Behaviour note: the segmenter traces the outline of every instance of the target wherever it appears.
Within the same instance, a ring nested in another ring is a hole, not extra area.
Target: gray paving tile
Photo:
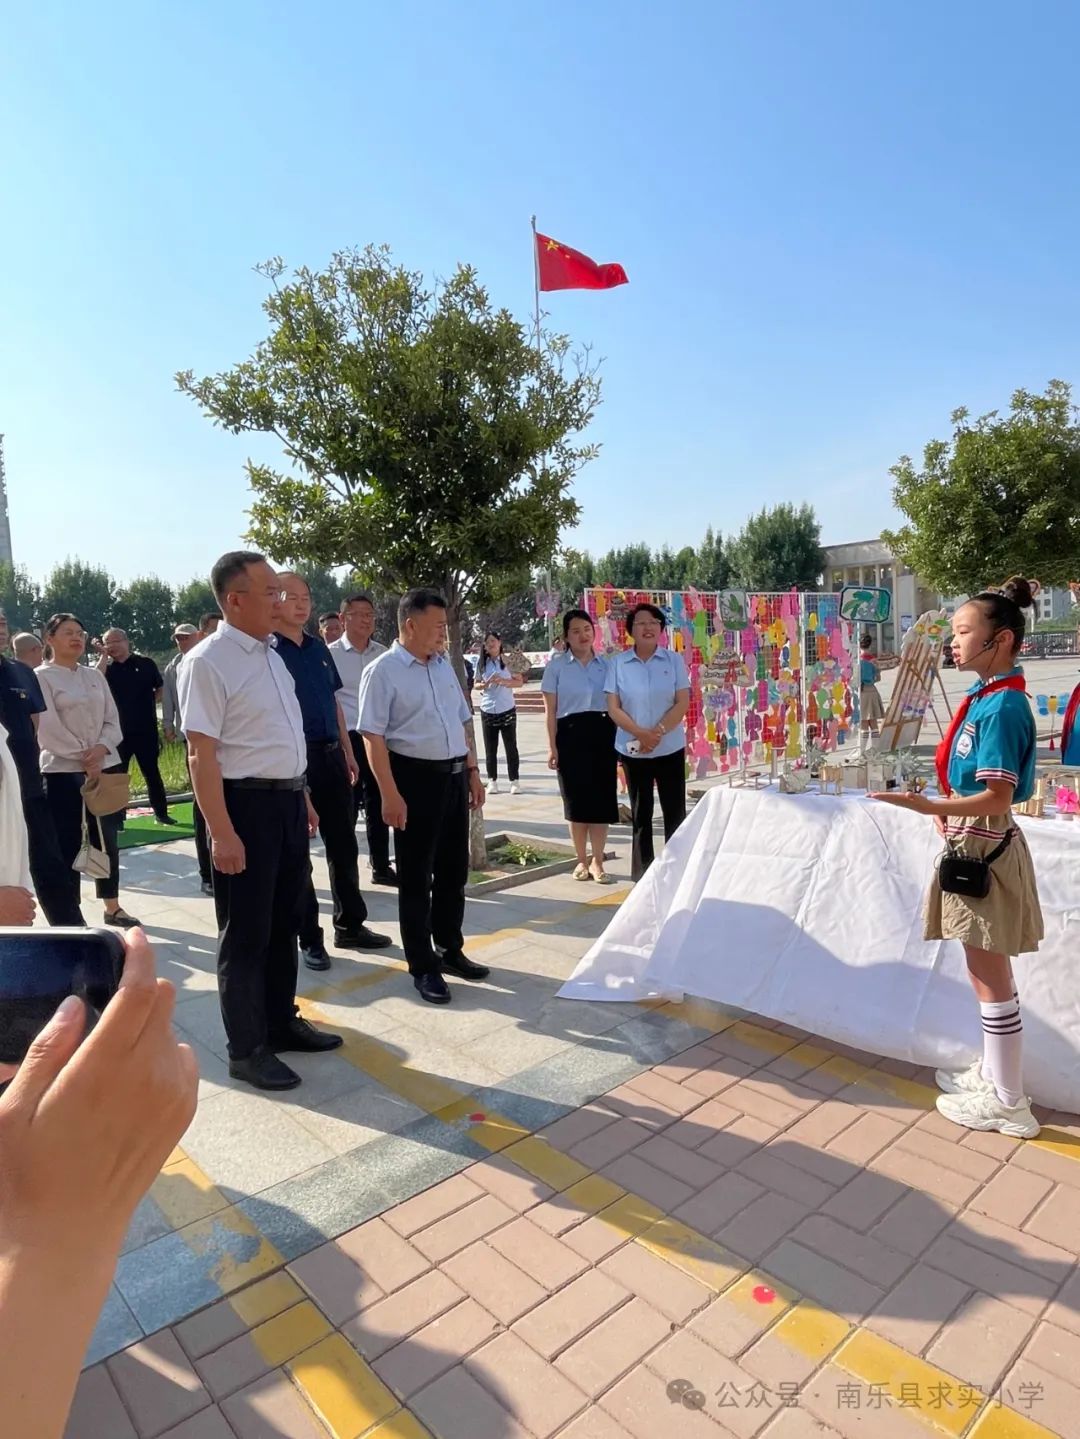
[[[183,1141],[183,1148],[228,1198],[246,1197],[307,1170],[331,1158],[333,1152],[293,1118],[287,1105],[249,1090],[218,1093],[200,1105]]]
[[[121,1248],[121,1254],[141,1247],[166,1234],[171,1233],[174,1227],[164,1215],[153,1199],[148,1194],[140,1203],[133,1216]]]
[[[569,1112],[572,1106],[544,1098],[514,1092],[504,1087],[492,1087],[480,1091],[476,1094],[477,1112],[494,1111],[534,1132],[562,1117]]]
[[[237,1206],[287,1260],[292,1260],[384,1211],[392,1202],[382,1187],[380,1175],[369,1173],[364,1157],[376,1141],[339,1156],[304,1174],[268,1189],[258,1196],[243,1201]]]
[[[343,1154],[373,1141],[382,1135],[397,1132],[405,1126],[423,1117],[423,1111],[413,1104],[370,1081],[315,1108],[293,1110],[295,1120],[336,1154]]]
[[[147,1335],[170,1324],[221,1297],[221,1289],[212,1277],[212,1260],[206,1255],[196,1254],[177,1231],[120,1257],[114,1282],[127,1306]]]
[[[502,1088],[510,1092],[553,1101],[570,1108],[582,1105],[642,1072],[647,1065],[625,1054],[582,1046],[566,1049],[544,1064],[528,1069],[505,1081]]]
[[[524,1068],[531,1068],[546,1063],[567,1047],[570,1041],[562,1037],[537,1032],[527,1025],[512,1023],[462,1046],[461,1052],[474,1058],[506,1077],[519,1073]]]
[[[630,1020],[614,1029],[611,1034],[618,1037],[629,1055],[649,1066],[661,1063],[675,1054],[707,1039],[713,1031],[691,1025],[678,1017],[652,1014]]]
[[[91,1338],[84,1361],[84,1367],[98,1362],[143,1338],[144,1331],[114,1285],[110,1287],[105,1302]]]
[[[227,1045],[221,1018],[219,1001],[216,993],[190,996],[178,995],[174,1019],[175,1026],[181,1033],[181,1038],[192,1037],[223,1059],[227,1059]]]

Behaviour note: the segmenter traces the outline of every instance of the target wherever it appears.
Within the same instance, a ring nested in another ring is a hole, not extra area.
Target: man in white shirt
[[[178,623],[172,634],[178,650],[163,670],[162,723],[165,741],[172,744],[177,738],[184,739],[178,694],[178,681],[179,669],[186,656],[204,637],[192,623]],[[193,818],[197,856],[202,892],[212,896],[212,873],[206,824],[198,803],[193,801]],[[191,777],[189,768],[188,774],[189,784]]]
[[[232,1075],[264,1090],[284,1090],[300,1084],[300,1076],[276,1056],[282,1052],[320,1052],[341,1046],[341,1037],[318,1030],[299,1017],[296,1007],[297,937],[310,866],[309,839],[316,823],[305,793],[307,755],[302,716],[291,676],[269,641],[279,614],[281,582],[261,554],[232,551],[214,565],[210,579],[225,621],[189,653],[180,671],[178,688],[195,794],[210,829],[215,904],[220,933],[218,955],[219,992]]]
[[[386,646],[374,639],[375,607],[373,597],[364,591],[346,596],[342,606],[343,635],[328,645],[344,687],[338,695],[360,777],[353,789],[354,807],[354,825],[363,804],[373,883],[397,887],[397,876],[390,861],[389,827],[382,818],[382,804],[378,786],[368,761],[363,739],[357,728],[360,684],[365,669],[386,650]]]

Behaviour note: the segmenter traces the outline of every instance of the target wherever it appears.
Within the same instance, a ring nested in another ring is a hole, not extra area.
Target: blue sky
[[[529,216],[566,243],[628,268],[628,288],[547,296],[551,322],[604,355],[605,400],[592,431],[603,453],[577,480],[583,519],[568,541],[595,551],[637,540],[695,543],[709,523],[728,533],[763,503],[811,500],[829,541],[869,537],[892,519],[887,466],[946,430],[951,409],[1003,407],[1014,387],[1080,377],[1076,70],[1080,9],[1054,0],[1027,13],[997,0],[897,4],[763,0],[759,3],[539,3],[415,0],[375,3],[39,4],[9,9],[0,59],[0,430],[5,433],[15,559],[38,573],[69,553],[107,564],[121,579],[145,572],[183,581],[239,539],[248,498],[242,460],[275,453],[263,439],[221,435],[171,384],[176,369],[218,370],[244,357],[263,331],[256,262],[272,254],[317,267],[337,248],[385,240],[408,265],[445,275],[459,259],[474,262],[495,298],[527,320],[533,299]]]

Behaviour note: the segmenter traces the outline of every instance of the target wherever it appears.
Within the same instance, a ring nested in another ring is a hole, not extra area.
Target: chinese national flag
[[[622,265],[616,263],[598,264],[586,255],[537,231],[536,238],[539,291],[551,291],[569,289],[605,289],[628,283],[628,278]]]

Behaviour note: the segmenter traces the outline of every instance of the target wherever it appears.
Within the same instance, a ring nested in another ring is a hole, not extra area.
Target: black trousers
[[[189,784],[192,790],[192,802],[197,858],[200,877],[203,883],[212,883],[212,866],[208,833],[206,822],[194,793],[194,787],[191,777],[189,756],[185,744],[185,761]]]
[[[51,814],[69,902],[78,909],[81,892],[81,875],[70,868],[81,848],[84,810],[81,789],[86,777],[81,773],[46,773],[44,777],[48,807]],[[118,837],[123,811],[116,814],[96,817],[87,814],[87,823],[91,841],[98,848],[102,839],[110,862],[110,874],[107,879],[95,881],[96,894],[99,899],[117,899],[119,886],[119,862]],[[121,766],[115,766],[104,772],[111,773],[121,772]],[[99,840],[97,824],[101,832]]]
[[[509,780],[512,784],[519,779],[519,756],[516,732],[517,713],[516,708],[499,715],[491,715],[481,712],[481,719],[485,750],[486,770],[489,780],[498,780],[498,746],[500,733],[503,739]]]
[[[462,758],[460,771],[450,774],[447,764],[412,759],[390,752],[392,774],[407,809],[405,830],[395,830],[395,855],[398,878],[399,919],[402,941],[410,973],[437,972],[439,965],[432,942],[453,953],[462,951],[466,883],[468,878],[469,834],[468,778]]]
[[[245,848],[246,864],[241,874],[229,875],[213,871],[214,898],[219,932],[217,961],[220,1005],[231,1059],[242,1059],[282,1034],[296,1013],[297,935],[305,888],[311,876],[304,791],[243,789],[224,782],[226,807],[231,821]]]
[[[353,752],[360,774],[357,785],[353,787],[353,798],[354,828],[362,804],[365,815],[365,826],[371,867],[375,871],[385,871],[390,865],[389,828],[382,817],[382,802],[377,782],[368,761],[362,735],[350,730],[350,737]]]
[[[30,870],[37,898],[50,926],[83,926],[85,922],[80,906],[80,888],[78,875],[65,863],[59,846],[53,814],[43,788],[39,793],[24,798],[23,808],[28,838]]]
[[[118,748],[122,771],[127,772],[132,758],[136,759],[147,783],[148,799],[155,815],[160,821],[167,817],[166,793],[159,766],[160,740],[155,732],[124,737]]]
[[[358,848],[355,831],[354,801],[344,754],[339,743],[308,744],[307,780],[312,803],[319,817],[319,832],[325,846],[333,905],[333,926],[336,934],[353,933],[367,921],[368,911],[359,887]],[[300,929],[300,942],[306,949],[322,941],[318,902],[310,866]]]
[[[658,758],[621,756],[628,787],[632,820],[632,858],[631,877],[638,880],[654,860],[653,828],[654,796],[654,782],[658,792],[663,817],[665,840],[669,840],[686,816],[685,750]]]

